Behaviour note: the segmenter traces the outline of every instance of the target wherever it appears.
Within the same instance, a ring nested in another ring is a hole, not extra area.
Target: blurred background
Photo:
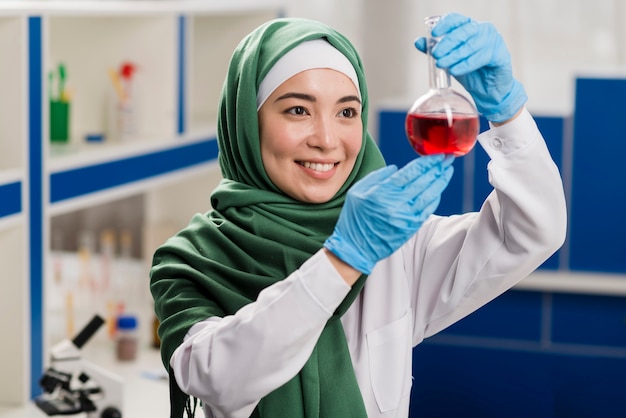
[[[49,363],[51,347],[76,334],[95,313],[104,317],[106,326],[85,349],[86,355],[124,377],[133,399],[125,404],[130,416],[166,416],[168,386],[162,380],[152,303],[146,283],[153,250],[186,224],[194,213],[209,211],[211,190],[222,179],[216,162],[215,123],[218,97],[232,50],[242,37],[264,21],[278,16],[298,16],[324,21],[349,37],[362,56],[370,94],[370,129],[389,163],[402,165],[414,157],[403,129],[407,109],[428,87],[426,58],[412,46],[415,38],[425,35],[424,17],[455,12],[496,25],[512,54],[514,75],[526,87],[529,107],[564,178],[569,214],[567,243],[534,273],[515,288],[415,349],[411,417],[623,417],[626,411],[626,264],[626,190],[622,156],[626,151],[623,122],[626,117],[626,3],[620,0],[386,0],[230,0],[83,0],[30,2],[1,0],[0,7],[0,51],[6,64],[0,67],[0,251],[4,289],[0,294],[0,319],[4,335],[0,351],[0,417],[39,417],[30,407],[32,398],[41,394],[39,379]],[[437,213],[449,214],[478,209],[491,188],[486,175],[487,155],[479,147],[455,162],[456,174]],[[129,316],[136,318],[137,356],[124,362],[116,355],[118,317]]]

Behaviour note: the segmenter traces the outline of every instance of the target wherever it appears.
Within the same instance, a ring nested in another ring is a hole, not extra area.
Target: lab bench
[[[123,418],[145,417],[158,418],[169,418],[169,384],[165,376],[158,349],[147,347],[142,347],[135,361],[117,361],[114,344],[111,342],[92,345],[86,345],[83,351],[83,358],[121,377],[124,382],[124,405]],[[5,407],[0,409],[0,418],[42,418],[48,416],[38,409],[34,403],[31,402],[23,406],[13,408]],[[78,418],[84,418],[85,414],[72,415]],[[199,411],[195,416],[202,417],[203,413]]]

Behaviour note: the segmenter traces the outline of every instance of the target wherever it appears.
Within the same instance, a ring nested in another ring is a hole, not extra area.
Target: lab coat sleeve
[[[478,212],[446,217],[431,216],[408,246],[404,247],[407,269],[412,275],[411,303],[414,310],[414,324],[413,341],[416,345],[424,338],[433,335],[474,311],[510,288],[537,268],[563,244],[566,233],[566,208],[563,186],[559,172],[531,115],[525,110],[512,122],[489,130],[479,136],[479,142],[491,158],[487,168],[493,190],[486,199]]]
[[[214,417],[249,417],[261,398],[288,381],[299,372],[309,357],[327,321],[351,289],[336,271],[324,253],[320,251],[288,277],[263,290],[256,301],[245,306],[233,315],[222,318],[214,317],[192,326],[184,341],[175,351],[170,362],[178,384],[183,391],[200,399]]]

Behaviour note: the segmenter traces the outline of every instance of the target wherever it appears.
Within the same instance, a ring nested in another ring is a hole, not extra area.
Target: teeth
[[[325,164],[319,163],[303,162],[302,165],[307,168],[317,171],[322,172],[330,171],[334,166],[334,164],[330,163]]]

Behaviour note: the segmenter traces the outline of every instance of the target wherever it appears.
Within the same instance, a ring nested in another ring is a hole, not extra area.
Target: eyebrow
[[[358,96],[353,95],[342,97],[339,101],[338,99],[338,103],[344,103],[354,101],[359,102],[357,103],[361,104],[361,101]]]
[[[316,98],[313,96],[308,94],[293,92],[288,93],[284,94],[275,99],[275,102],[286,99],[293,98],[299,99],[311,102],[316,102]],[[344,103],[348,102],[355,101],[361,104],[360,100],[357,96],[353,95],[348,95],[350,96],[345,96],[340,98],[336,103]]]

